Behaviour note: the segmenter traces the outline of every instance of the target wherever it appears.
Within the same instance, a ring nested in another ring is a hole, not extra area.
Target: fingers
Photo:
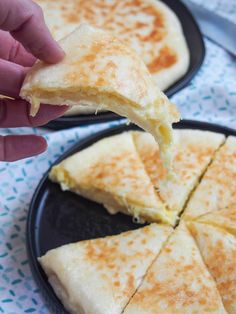
[[[27,68],[25,68],[19,65],[3,60],[0,59],[0,94],[15,98],[19,97],[19,93],[25,77],[27,70]]]
[[[0,45],[0,58],[1,58],[8,61],[16,63],[23,66],[30,67],[33,65],[36,60],[36,59],[31,53],[27,52],[23,46],[11,36],[8,32],[0,30],[0,43],[5,43]]]
[[[63,115],[68,108],[66,105],[62,106],[48,105],[41,105],[39,111],[35,117],[29,116],[29,111],[30,105],[26,102],[22,100],[18,100],[0,99],[0,128],[11,127],[18,127],[27,126],[34,127],[43,125],[56,118]]]
[[[14,161],[32,156],[37,155],[45,151],[47,147],[47,145],[46,141],[43,137],[34,135],[24,135],[22,136],[15,135],[11,136],[0,136],[0,161],[5,161],[9,162]]]
[[[63,58],[64,54],[59,46],[56,41],[54,41],[46,25],[45,24],[43,14],[41,8],[37,4],[32,1],[28,0],[0,0],[0,28],[7,31],[11,32],[11,35],[25,47],[27,51],[31,52],[35,57],[40,59],[48,63],[57,63]]]

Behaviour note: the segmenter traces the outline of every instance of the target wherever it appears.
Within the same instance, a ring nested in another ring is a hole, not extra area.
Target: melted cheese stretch
[[[31,105],[30,110],[30,114],[32,117],[36,116],[36,115],[38,112],[40,108],[40,103],[41,103],[40,99],[35,96],[32,96],[30,101]]]
[[[74,106],[78,103],[78,99],[82,99],[81,101],[84,107],[98,104],[97,108],[102,108],[111,110],[120,115],[125,117],[127,116],[132,121],[152,134],[153,134],[160,147],[161,156],[166,167],[171,171],[172,159],[171,147],[173,140],[171,121],[171,115],[177,117],[174,119],[178,120],[178,114],[175,108],[170,103],[169,107],[163,108],[163,101],[158,99],[152,104],[147,105],[143,108],[137,104],[128,100],[115,93],[107,93],[89,88],[85,88],[77,93],[70,90],[66,90],[58,92],[54,91],[54,90],[46,92],[34,89],[32,93],[33,96],[28,96],[28,99],[31,103],[31,115],[35,115],[38,111],[41,102],[49,102],[53,104],[64,104],[66,98],[66,104]],[[170,176],[174,174],[169,171]]]

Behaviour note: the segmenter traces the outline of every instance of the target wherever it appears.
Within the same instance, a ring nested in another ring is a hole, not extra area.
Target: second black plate
[[[64,192],[60,189],[59,185],[50,181],[47,172],[42,179],[38,186],[32,199],[29,211],[27,225],[27,232],[26,236],[27,242],[28,257],[32,272],[46,300],[50,305],[55,313],[66,313],[63,306],[54,293],[47,280],[47,278],[37,260],[37,257],[44,255],[49,250],[65,244],[82,240],[106,236],[137,228],[140,226],[132,222],[132,218],[122,214],[111,215],[105,210],[103,206],[79,196],[70,192]],[[89,146],[95,142],[105,137],[117,134],[128,130],[139,129],[133,125],[121,125],[95,134],[76,144],[56,161],[55,164],[69,156]],[[236,131],[231,129],[212,124],[193,121],[182,121],[176,125],[176,128],[195,129],[207,130],[225,134],[226,136],[231,135],[236,136]]]
[[[161,0],[166,4],[175,12],[180,21],[182,25],[184,35],[186,39],[190,54],[190,64],[188,70],[185,75],[176,82],[165,91],[166,95],[169,97],[187,85],[196,73],[200,67],[203,61],[205,53],[204,43],[202,37],[201,33],[191,13],[181,1],[177,0]],[[87,124],[110,121],[123,118],[112,112],[105,112],[103,113],[82,115],[68,116],[64,116],[57,119],[48,123],[46,127],[57,130],[62,129],[73,127],[85,124]]]

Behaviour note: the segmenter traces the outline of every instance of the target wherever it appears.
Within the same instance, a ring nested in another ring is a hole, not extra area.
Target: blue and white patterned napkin
[[[182,0],[189,8],[192,12],[199,24],[203,34],[220,45],[231,53],[236,57],[236,43],[235,39],[236,29],[236,4],[235,0],[213,0],[209,1],[201,0]]]
[[[31,132],[44,135],[48,142],[49,148],[45,154],[13,163],[0,163],[0,313],[14,314],[29,313],[45,314],[50,313],[41,297],[40,292],[32,278],[27,259],[25,244],[25,226],[28,208],[32,195],[42,175],[50,166],[54,160],[77,141],[90,134],[106,127],[120,123],[118,122],[97,125],[85,126],[63,131],[56,132],[43,129],[28,129],[30,128],[0,130],[0,134],[23,134]],[[206,39],[206,57],[203,66],[197,75],[187,87],[175,95],[172,100],[178,105],[183,118],[214,122],[236,129],[236,60],[223,49]]]

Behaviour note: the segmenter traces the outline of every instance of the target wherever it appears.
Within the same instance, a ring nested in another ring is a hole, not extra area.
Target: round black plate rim
[[[191,80],[197,72],[201,66],[203,62],[205,55],[205,47],[202,35],[200,30],[192,14],[185,4],[178,0],[161,0],[166,4],[176,13],[180,20],[190,53],[190,64],[188,69],[184,76],[170,86],[165,92],[165,94],[170,97],[180,90],[184,88]],[[68,116],[64,116],[57,119],[48,123],[45,127],[57,130],[85,124],[90,123],[99,123],[122,119],[122,117],[112,112],[104,112],[96,114],[92,114]],[[197,60],[193,60],[193,55],[192,50],[196,45],[194,47],[190,44],[191,38],[193,34],[189,32],[189,27],[184,27],[185,23],[189,25],[189,21],[194,30],[194,34],[197,38],[199,52],[197,58]],[[173,9],[177,7],[177,10]],[[180,17],[183,15],[183,18]],[[186,20],[186,16],[187,18],[187,23]]]
[[[37,213],[35,208],[37,208],[37,204],[40,200],[40,195],[42,194],[42,190],[47,179],[49,170],[44,174],[35,191],[31,201],[28,213],[26,229],[26,244],[29,263],[33,276],[46,300],[49,304],[51,308],[55,310],[56,313],[67,313],[61,309],[62,306],[55,295],[52,291],[50,287],[48,282],[43,279],[40,271],[40,267],[37,258],[36,254],[35,225],[37,225]],[[52,166],[58,163],[63,159],[80,150],[90,145],[100,139],[105,137],[120,133],[123,131],[134,129],[140,129],[131,123],[131,125],[123,124],[118,126],[112,127],[96,133],[80,141],[73,146],[54,162]],[[232,135],[236,136],[236,130],[216,124],[206,122],[202,122],[193,120],[183,120],[180,122],[173,126],[178,129],[197,129],[211,131],[224,134],[227,136]]]

